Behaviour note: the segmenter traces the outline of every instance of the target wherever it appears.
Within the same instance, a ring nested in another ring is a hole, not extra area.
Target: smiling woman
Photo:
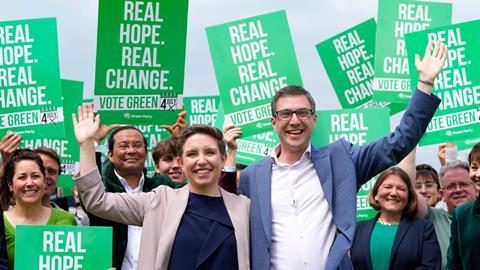
[[[5,235],[7,250],[9,261],[9,269],[14,269],[15,229],[16,225],[76,225],[75,219],[70,213],[53,208],[49,208],[42,205],[42,198],[44,193],[45,179],[45,168],[41,158],[38,153],[28,149],[19,149],[12,154],[7,161],[4,167],[4,176],[0,188],[0,194],[3,210],[8,210],[3,213],[3,217],[5,226]],[[14,206],[9,209],[9,205],[14,201]]]
[[[141,255],[138,262],[138,269],[250,269],[249,218],[249,201],[246,197],[227,192],[218,186],[218,181],[226,159],[223,135],[218,129],[203,125],[194,125],[186,129],[180,137],[177,144],[177,152],[182,169],[190,184],[175,190],[162,185],[149,192],[135,194],[106,192],[95,162],[94,137],[99,127],[99,117],[94,116],[92,105],[84,104],[78,111],[78,120],[74,117],[75,134],[80,146],[80,176],[76,178],[76,184],[79,192],[88,211],[100,217],[129,225],[143,226],[140,245]],[[135,148],[134,143],[125,141],[125,151]],[[119,145],[122,140],[115,138]]]
[[[418,198],[407,173],[398,167],[391,167],[380,174],[369,195],[369,204],[379,212],[375,218],[358,224],[351,250],[352,260],[355,269],[415,269],[422,265],[427,269],[440,269],[441,260],[440,249],[432,223],[425,219],[416,219]]]

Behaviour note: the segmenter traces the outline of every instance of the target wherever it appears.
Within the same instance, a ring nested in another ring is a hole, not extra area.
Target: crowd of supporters
[[[150,147],[143,133],[133,126],[103,125],[90,104],[82,104],[74,118],[75,135],[80,149],[80,167],[75,177],[74,199],[58,197],[57,181],[62,167],[58,154],[50,148],[22,149],[20,135],[8,134],[0,141],[2,160],[0,171],[0,198],[3,214],[0,220],[0,269],[14,269],[15,225],[49,225],[108,226],[113,228],[112,268],[121,269],[425,269],[477,269],[480,262],[480,203],[478,196],[480,189],[480,142],[471,149],[467,163],[459,160],[445,160],[445,146],[440,144],[438,157],[442,165],[438,173],[431,165],[415,163],[416,147],[441,100],[431,94],[433,82],[445,63],[447,48],[440,42],[428,47],[423,59],[417,59],[416,65],[420,80],[400,124],[395,131],[370,144],[359,147],[342,140],[321,148],[312,147],[310,137],[316,123],[315,102],[308,91],[298,86],[288,86],[279,90],[272,100],[272,126],[281,141],[265,159],[245,168],[241,173],[236,160],[237,140],[242,134],[241,129],[232,125],[225,127],[224,132],[206,125],[187,125],[185,112],[180,113],[176,123],[165,128],[173,135]],[[369,204],[379,212],[373,219],[357,223],[355,219],[356,194],[361,185],[379,173],[369,196]],[[102,163],[94,146],[106,138],[108,142],[108,159]],[[154,161],[155,175],[148,177],[144,166],[150,149]]]

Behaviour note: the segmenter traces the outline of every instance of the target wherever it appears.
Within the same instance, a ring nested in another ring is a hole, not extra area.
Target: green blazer
[[[450,247],[449,248],[447,258],[447,269],[480,269],[480,263],[480,198],[477,198],[475,201],[469,202],[459,207],[454,211],[451,229]]]

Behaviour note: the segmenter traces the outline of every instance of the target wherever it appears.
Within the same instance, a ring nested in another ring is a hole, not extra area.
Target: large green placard
[[[415,54],[422,54],[429,40],[442,40],[448,48],[448,55],[447,62],[435,81],[433,93],[439,97],[442,101],[427,129],[426,133],[422,138],[419,145],[426,145],[476,138],[480,132],[480,115],[479,111],[480,101],[480,41],[479,36],[480,20],[427,30],[407,35],[407,49],[412,68]],[[411,73],[411,82],[415,84],[418,79],[418,74]]]
[[[373,91],[373,78],[374,74],[373,61],[375,50],[376,21],[372,18],[324,41],[316,45],[317,50],[342,107],[343,108],[356,108],[383,107],[388,104],[385,102],[378,102],[372,101]]]
[[[63,107],[61,97],[61,91],[56,22],[56,18],[37,19],[0,22],[0,137],[11,132],[21,134],[23,138],[34,138],[39,135],[53,137],[62,137],[64,132],[63,115]]]
[[[451,24],[452,12],[452,3],[436,2],[428,0],[378,0],[378,19],[376,39],[374,94],[374,100],[401,103],[408,103],[412,93],[411,88],[416,86],[410,84],[409,74],[410,69],[409,67],[405,42],[405,34],[432,28]],[[414,68],[412,73],[417,72]]]
[[[302,82],[285,11],[279,11],[258,16],[209,27],[206,30],[209,45],[222,104],[224,109],[227,123],[233,123],[237,126],[242,128],[244,136],[250,136],[262,131],[266,131],[271,128],[270,120],[271,114],[270,102],[276,91],[281,88],[288,85],[302,85]]]
[[[23,147],[34,149],[42,146],[50,148],[56,151],[60,157],[62,173],[59,177],[56,187],[61,188],[63,196],[69,196],[73,195],[72,191],[75,184],[72,177],[79,170],[79,146],[74,134],[73,124],[71,115],[73,113],[77,114],[77,108],[82,104],[83,88],[83,82],[79,81],[65,80],[61,80],[62,92],[65,116],[65,136],[62,138],[54,138],[39,136],[36,138],[26,139],[22,141]]]
[[[390,130],[390,126],[389,113],[387,108],[370,108],[368,109],[349,109],[339,110],[317,111],[317,125],[312,135],[312,144],[318,147],[326,145],[340,139],[344,139],[358,146],[364,145],[373,141],[387,134]],[[376,211],[368,205],[368,195],[374,184],[376,176],[361,187],[357,195],[357,212],[356,217],[358,221],[371,219],[375,216]]]
[[[195,97],[184,97],[184,104],[185,110],[187,114],[187,123],[190,125],[199,124],[203,124],[211,126],[214,126],[220,104],[220,96],[197,96]]]
[[[149,0],[143,1],[123,0],[99,0],[99,8],[95,84],[95,107],[101,114],[103,123],[144,124],[149,124],[153,121],[163,124],[172,124],[175,120],[183,102],[181,96],[183,92],[186,40],[188,0]]]
[[[373,18],[353,27],[316,45],[316,47],[329,78],[333,86],[341,106],[346,109],[355,108],[390,107],[390,113],[392,115],[405,109],[405,105],[373,100],[373,89],[375,45],[376,23]]]
[[[44,226],[18,225],[16,228],[15,251],[15,269],[27,269],[50,270],[56,269],[69,270],[78,270],[82,269],[89,270],[104,270],[112,268],[112,227],[106,227],[64,226]]]

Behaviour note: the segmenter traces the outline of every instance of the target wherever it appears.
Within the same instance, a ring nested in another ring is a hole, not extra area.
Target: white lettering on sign
[[[42,251],[46,253],[57,253],[57,254],[40,255],[39,260],[39,269],[52,270],[74,270],[83,269],[82,262],[85,256],[78,254],[77,256],[75,253],[86,253],[86,249],[82,248],[82,236],[81,232],[45,231],[43,233],[43,240]],[[73,253],[75,254],[61,255],[58,253]]]
[[[230,26],[229,31],[232,45],[233,44],[247,42],[252,40],[264,38],[268,37],[268,34],[263,31],[262,25],[260,20],[255,20],[257,21],[253,21],[246,23],[242,23],[238,25]]]

